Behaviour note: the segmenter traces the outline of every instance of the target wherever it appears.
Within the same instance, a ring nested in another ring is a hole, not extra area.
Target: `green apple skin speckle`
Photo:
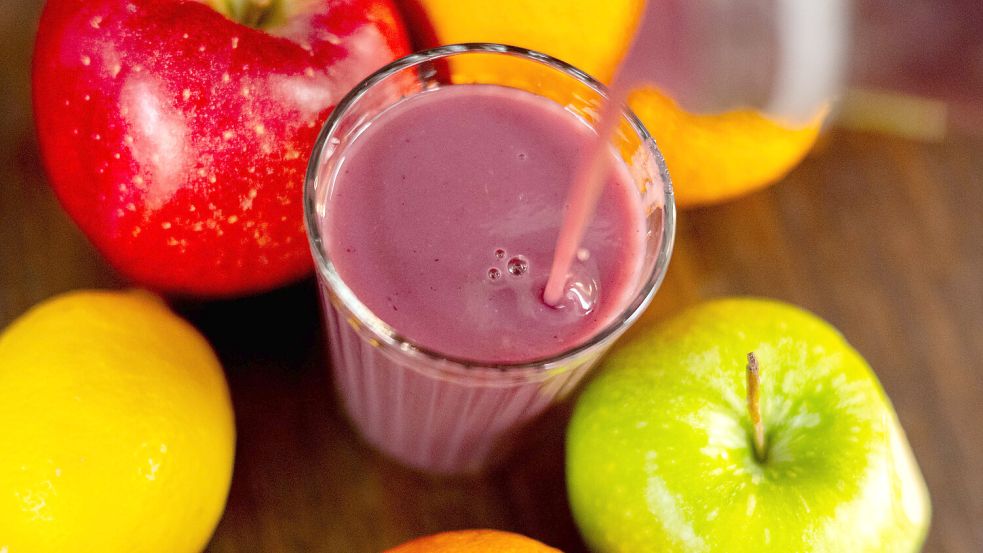
[[[583,536],[595,552],[797,552],[917,552],[925,538],[931,513],[927,489],[894,411],[868,364],[831,325],[802,309],[772,301],[754,299],[725,299],[699,305],[644,334],[636,334],[610,354],[596,379],[587,386],[576,405],[567,436],[567,479],[572,510]],[[761,463],[755,458],[746,403],[746,353],[755,352],[761,368],[761,409],[767,444],[767,458]]]

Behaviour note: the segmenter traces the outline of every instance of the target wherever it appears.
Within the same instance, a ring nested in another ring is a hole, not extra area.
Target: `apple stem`
[[[227,11],[230,17],[242,24],[254,28],[261,28],[264,24],[270,15],[273,0],[226,0]]]
[[[767,454],[765,439],[764,428],[761,417],[760,400],[760,375],[758,363],[754,352],[747,353],[747,406],[749,415],[753,429],[753,443],[755,456],[758,461],[762,462],[766,460]]]

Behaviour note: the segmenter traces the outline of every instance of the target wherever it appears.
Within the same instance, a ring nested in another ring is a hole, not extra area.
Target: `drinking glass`
[[[624,106],[610,145],[628,167],[647,219],[643,266],[629,300],[617,316],[581,342],[554,356],[513,364],[492,364],[445,355],[407,339],[365,306],[337,272],[321,233],[327,202],[334,185],[335,168],[352,142],[379,113],[405,98],[436,88],[476,83],[518,88],[553,100],[593,127],[608,93],[600,83],[571,66],[543,54],[511,46],[484,43],[452,45],[412,54],[383,67],[352,90],[333,110],[316,141],[307,172],[304,194],[305,221],[318,277],[335,385],[347,416],[367,443],[407,466],[432,473],[457,474],[478,472],[508,452],[514,432],[568,394],[618,337],[638,318],[653,297],[666,271],[673,242],[675,212],[672,189],[663,159],[651,137],[634,115]]]

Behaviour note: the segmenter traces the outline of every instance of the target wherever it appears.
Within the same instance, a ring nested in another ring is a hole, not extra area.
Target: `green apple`
[[[831,325],[796,307],[767,300],[729,299],[706,303],[686,311],[661,326],[635,335],[610,354],[597,378],[587,386],[576,405],[567,436],[567,480],[573,515],[590,546],[597,552],[768,552],[905,553],[919,550],[929,525],[930,507],[926,486],[892,406],[867,363]],[[756,453],[752,412],[760,417],[763,432],[760,454]],[[760,382],[748,375],[750,351],[760,367]],[[760,407],[747,399],[752,383],[759,386]]]

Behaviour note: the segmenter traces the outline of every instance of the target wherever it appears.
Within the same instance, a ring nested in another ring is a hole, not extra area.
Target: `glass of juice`
[[[624,107],[610,140],[599,140],[595,126],[607,93],[603,86],[575,68],[540,53],[497,44],[450,45],[414,54],[384,67],[355,88],[336,106],[317,139],[305,182],[305,218],[319,280],[335,384],[347,415],[368,444],[404,464],[431,473],[457,474],[478,472],[507,453],[515,431],[569,393],[650,302],[666,271],[674,234],[673,192],[660,152],[638,119]],[[548,306],[542,298],[572,179],[583,158],[596,151],[606,156],[608,171],[592,221],[581,242],[560,303]]]

